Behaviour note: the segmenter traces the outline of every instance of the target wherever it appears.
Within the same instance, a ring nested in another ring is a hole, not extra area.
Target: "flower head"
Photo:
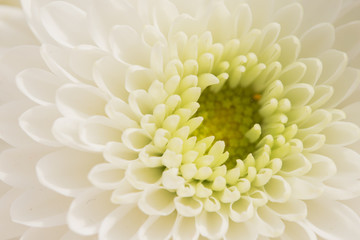
[[[192,1],[163,0],[153,1],[102,1],[80,2],[23,0],[22,7],[31,30],[39,42],[28,33],[26,39],[14,44],[8,41],[7,47],[30,43],[35,45],[5,49],[0,60],[1,67],[7,68],[10,93],[0,110],[2,139],[14,148],[3,151],[0,163],[1,180],[15,188],[27,188],[23,193],[7,193],[12,222],[32,227],[23,236],[58,236],[79,238],[120,239],[197,239],[201,236],[210,239],[259,239],[263,238],[300,239],[357,239],[360,235],[357,226],[360,222],[356,203],[360,194],[360,159],[356,143],[360,136],[357,91],[360,80],[359,61],[360,21],[352,9],[360,4],[341,0],[308,2],[256,0]],[[18,236],[26,229],[14,224],[21,230],[8,233],[9,237]],[[25,166],[14,166],[13,159],[21,164]],[[327,4],[323,12],[316,12]]]

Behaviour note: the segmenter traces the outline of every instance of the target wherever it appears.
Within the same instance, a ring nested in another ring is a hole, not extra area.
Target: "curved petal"
[[[79,234],[84,235],[92,235],[98,232],[99,229],[102,222],[107,215],[114,210],[117,206],[110,201],[111,191],[103,191],[95,189],[92,189],[84,192],[80,195],[71,203],[67,216],[67,222],[71,230]]]
[[[19,73],[16,77],[17,85],[22,92],[24,94],[36,103],[44,105],[54,103],[55,101],[56,90],[65,82],[56,77],[55,75],[47,71],[41,69],[35,68],[29,68]]]
[[[100,228],[99,235],[99,240],[126,240],[131,239],[136,237],[140,228],[144,223],[148,217],[148,215],[139,210],[135,205],[124,205],[119,207],[107,216],[102,223]]]
[[[168,191],[166,189],[162,189],[158,188],[160,189],[156,189],[145,191],[138,203],[139,208],[145,213],[149,215],[163,215],[163,216],[171,214],[175,209],[174,199],[176,196],[176,194]]]
[[[251,224],[243,223],[237,223],[230,221],[229,222],[229,228],[226,234],[224,239],[227,240],[234,240],[241,239],[252,240],[256,240],[257,238],[257,233],[255,229]]]
[[[28,228],[22,224],[14,223],[11,219],[9,214],[9,210],[13,201],[22,193],[22,191],[17,189],[13,189],[9,191],[8,191],[4,194],[0,194],[2,195],[0,199],[0,230],[1,234],[4,239],[10,239],[18,237],[20,237],[23,232]]]
[[[107,102],[106,95],[97,88],[90,86],[85,86],[72,84],[68,84],[60,88],[56,93],[56,104],[60,112],[66,117],[74,117],[81,119],[85,119],[95,115],[105,115],[105,106]]]
[[[178,216],[175,223],[173,231],[173,236],[174,240],[194,240],[198,239],[199,235],[199,231],[197,227],[196,228],[195,218],[191,217],[187,218],[189,217]]]
[[[30,228],[22,235],[21,240],[29,240],[48,239],[54,239],[52,238],[60,239],[63,234],[68,230],[67,226],[59,226],[59,227],[39,228]]]
[[[92,184],[101,189],[114,189],[118,188],[121,184],[121,182],[124,178],[125,174],[125,170],[122,169],[117,167],[112,164],[104,163],[97,165],[93,167],[89,173],[88,177]]]
[[[32,189],[25,192],[13,202],[10,211],[11,216],[13,221],[29,226],[36,227],[49,227],[61,225],[65,224],[66,220],[65,221],[66,211],[68,210],[70,203],[72,199],[64,197],[58,194],[53,192],[46,189]]]
[[[40,16],[45,28],[52,38],[64,46],[71,47],[82,44],[88,44],[92,43],[87,26],[86,12],[79,8],[69,3],[59,1],[51,2],[40,9]]]
[[[93,166],[103,161],[102,156],[97,154],[82,152],[70,149],[63,149],[49,154],[40,159],[36,167],[38,179],[42,184],[59,193],[68,196],[76,196],[82,191],[92,186],[87,177],[89,172]]]
[[[22,146],[32,144],[34,144],[34,141],[19,127],[18,119],[22,113],[34,104],[27,100],[23,101],[19,101],[11,102],[4,104],[0,106],[0,138],[9,144],[13,146]]]
[[[172,233],[172,229],[175,222],[177,216],[176,212],[173,212],[173,213],[167,216],[150,216],[141,227],[139,231],[138,235],[140,239],[169,239]]]
[[[273,212],[269,207],[265,206],[257,209],[255,216],[256,217],[252,220],[261,235],[268,237],[277,237],[281,235],[284,231],[285,230],[285,226],[283,222],[278,215]]]
[[[310,225],[315,232],[322,237],[326,239],[332,240],[339,239],[356,239],[360,234],[360,230],[358,226],[360,225],[360,217],[352,210],[348,207],[343,204],[333,200],[325,198],[319,198],[319,199],[307,201],[308,213],[307,220]]]
[[[196,223],[198,228],[201,235],[208,238],[217,239],[222,238],[226,233],[228,229],[229,223],[227,216],[219,212],[211,212],[203,211],[201,214],[196,217]]]
[[[0,176],[1,180],[10,185],[18,187],[29,187],[38,185],[39,183],[37,176],[36,177],[35,167],[40,158],[51,151],[53,149],[35,145],[30,145],[30,146],[19,148],[8,149],[2,152],[0,156]]]
[[[56,120],[62,116],[58,111],[55,105],[49,105],[47,106],[37,106],[30,109],[25,112],[21,115],[19,119],[19,123],[21,127],[31,138],[40,143],[49,146],[58,147],[63,145],[57,141],[54,136],[51,130],[53,125]]]

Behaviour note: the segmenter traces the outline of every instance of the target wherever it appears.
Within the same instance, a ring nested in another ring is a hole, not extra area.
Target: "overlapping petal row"
[[[63,213],[67,212],[67,223],[73,232],[90,236],[98,233],[100,239],[129,239],[135,236],[146,239],[197,239],[200,235],[210,239],[255,239],[259,237],[315,239],[315,233],[324,238],[345,239],[342,234],[346,230],[350,240],[360,233],[340,222],[345,219],[360,223],[359,218],[349,207],[360,193],[357,171],[360,167],[358,153],[345,147],[359,139],[360,132],[351,115],[357,103],[345,108],[347,99],[360,83],[360,70],[348,66],[350,46],[341,37],[359,22],[339,26],[336,31],[331,23],[307,22],[303,15],[310,11],[294,1],[287,3],[268,1],[209,1],[207,5],[197,1],[191,11],[187,7],[189,2],[165,1],[139,1],[134,6],[126,1],[111,1],[86,3],[50,2],[43,6],[35,1],[23,5],[32,29],[42,43],[42,47],[28,46],[11,50],[1,58],[11,66],[11,57],[25,54],[32,57],[16,77],[18,89],[38,105],[34,107],[26,101],[16,103],[21,128],[34,140],[42,145],[24,147],[4,131],[3,138],[10,144],[21,148],[3,152],[1,169],[3,181],[11,185],[24,187],[24,180],[19,181],[19,172],[6,163],[20,152],[32,154],[31,164],[41,184],[56,192],[29,190],[13,203],[12,217],[16,222],[35,227],[52,227],[65,223]],[[39,207],[31,217],[24,217],[25,210],[40,199],[48,203],[53,199],[61,199],[61,207],[48,204],[52,217],[44,220],[46,215]],[[273,14],[264,5],[279,7]],[[326,221],[339,225],[337,229],[329,228]],[[4,113],[14,105],[9,104],[2,107]],[[323,219],[327,210],[332,220]],[[347,200],[346,205],[335,200]],[[23,207],[26,199],[31,200]],[[43,220],[32,221],[36,217]]]

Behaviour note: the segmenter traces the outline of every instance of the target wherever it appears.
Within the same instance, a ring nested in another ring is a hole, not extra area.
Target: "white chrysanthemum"
[[[200,239],[305,239],[359,240],[360,158],[357,141],[360,137],[360,104],[359,100],[360,60],[360,2],[345,0],[194,0],[106,0],[102,1],[78,0],[55,1],[47,0],[22,0],[22,9],[32,32],[27,27],[20,9],[0,6],[0,73],[1,81],[0,134],[1,138],[0,177],[8,186],[2,183],[0,234],[6,239],[22,236],[22,240],[43,239],[99,239],[103,240],[134,239]]]

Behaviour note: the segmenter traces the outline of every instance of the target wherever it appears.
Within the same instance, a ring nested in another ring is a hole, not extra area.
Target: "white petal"
[[[46,63],[49,69],[57,76],[61,79],[65,80],[66,81],[70,81],[76,83],[80,82],[84,82],[88,83],[88,80],[84,79],[77,75],[73,72],[69,65],[70,50],[66,48],[63,48],[52,45],[47,44],[43,44],[41,47],[40,52],[43,59]]]
[[[19,100],[21,101],[11,102],[7,103],[0,106],[0,136],[4,141],[13,146],[20,146],[29,144],[33,144],[34,142],[20,127],[18,123],[18,119],[23,112],[33,105],[33,104],[28,101],[23,101]]]
[[[338,17],[335,21],[335,25],[338,26],[354,21],[359,20],[359,16],[358,14],[360,6],[359,2],[355,1],[349,1],[350,3],[346,5],[345,6],[345,2],[343,5],[344,5]]]
[[[140,89],[147,90],[148,90],[151,84],[152,83],[156,80],[156,76],[154,72],[150,69],[139,66],[130,66],[126,74],[126,79],[125,86],[127,91],[129,92]]]
[[[306,218],[307,214],[307,210],[306,205],[303,201],[295,199],[290,199],[290,200],[284,203],[269,203],[266,205],[279,215],[282,219],[290,221],[300,221]]]
[[[320,154],[310,153],[306,153],[305,155],[307,159],[311,162],[312,166],[310,171],[305,175],[311,177],[318,179],[322,181],[327,179],[331,177],[336,174],[337,169],[335,163],[329,158],[325,156]]]
[[[23,113],[19,119],[19,123],[21,127],[31,138],[40,143],[45,145],[57,147],[63,145],[57,141],[54,136],[52,132],[52,127],[55,120],[61,117],[61,116],[57,109],[55,105],[50,105],[48,106],[40,106],[34,107],[30,109]]]
[[[175,18],[179,15],[178,10],[174,4],[170,1],[162,1],[158,2],[155,2],[154,11],[154,17],[153,15],[154,21],[154,25],[157,26],[160,31],[166,36],[168,35],[169,29],[171,24]]]
[[[121,168],[122,168],[126,169],[130,162],[136,160],[138,157],[138,153],[132,150],[131,150],[122,143],[112,142],[111,142],[106,145],[106,147],[104,151],[104,157],[107,161],[112,163]]]
[[[341,8],[342,1],[340,0],[319,0],[315,2],[311,0],[302,0],[301,3],[304,9],[304,13],[303,22],[301,28],[300,27],[299,32],[303,32],[307,30],[308,28],[313,26],[316,24],[324,22],[331,22],[336,19],[336,17],[339,12]],[[326,6],[326,8],[323,7]]]
[[[285,226],[282,220],[270,209],[266,206],[257,209],[255,217],[253,220],[253,222],[261,235],[268,237],[277,237],[281,235],[285,229]]]
[[[153,239],[169,239],[169,238],[172,233],[172,229],[176,219],[177,215],[175,211],[173,214],[166,216],[150,216],[141,227],[138,234],[140,239],[146,239],[150,240]]]
[[[132,205],[123,205],[115,210],[105,218],[101,225],[99,233],[99,240],[127,240],[131,239],[136,236],[138,231],[148,217],[148,216],[139,210],[136,206]]]
[[[149,187],[149,185],[154,186],[159,185],[161,180],[163,170],[165,170],[161,167],[162,168],[149,168],[142,164],[142,163],[133,161],[135,162],[132,162],[127,170],[126,175],[127,179],[133,186],[137,188],[142,189]]]
[[[335,82],[331,83],[331,85],[334,89],[334,94],[330,100],[323,106],[326,107],[335,107],[341,103],[345,100],[359,87],[360,83],[360,70],[353,68],[349,67],[345,69],[345,70],[339,78],[337,78]]]
[[[99,46],[103,49],[109,49],[109,35],[111,30],[113,26],[118,25],[128,25],[133,28],[139,31],[142,29],[143,25],[139,16],[135,9],[129,4],[122,1],[121,2],[111,1],[103,1],[99,2],[95,1],[90,7],[88,11],[88,19],[90,25],[93,26],[89,30],[94,41]],[[140,8],[142,5],[137,6]]]
[[[150,138],[145,131],[140,129],[131,128],[126,130],[125,130],[122,136],[122,140],[125,145],[130,149],[134,151],[139,151],[145,147],[145,146],[151,142],[151,140]]]
[[[308,199],[313,199],[319,197],[323,192],[323,186],[319,184],[321,183],[315,181],[311,179],[304,178],[298,178],[294,177],[296,178],[287,178],[286,181],[290,184],[292,191],[292,197],[299,199],[305,200]]]
[[[314,94],[314,90],[313,87],[308,84],[301,83],[297,83],[286,87],[284,96],[290,100],[291,101],[291,105],[295,107],[298,106],[303,106],[311,99]]]
[[[294,3],[285,6],[277,11],[274,16],[274,21],[279,23],[281,27],[281,30],[280,37],[285,36],[291,35],[294,31],[295,32],[300,25],[303,17],[303,11],[302,6],[298,3]]]
[[[256,0],[252,1],[249,1],[249,5],[252,11],[253,17],[253,28],[262,28],[266,23],[270,22],[271,17],[273,13],[274,3],[273,5],[274,0]]]
[[[142,40],[140,36],[135,30],[128,26],[124,25],[118,25],[113,28],[110,35],[110,45],[116,57],[120,60],[134,65],[149,66],[150,56],[150,47]]]
[[[79,135],[79,128],[81,121],[76,119],[68,118],[59,118],[54,122],[52,130],[54,135],[54,136],[57,140],[63,144],[68,146],[79,150],[94,151],[99,151],[99,150],[85,144],[80,140]]]
[[[228,229],[229,224],[227,216],[219,212],[211,212],[203,211],[200,215],[196,217],[196,223],[201,235],[210,239],[218,239],[223,238],[226,233]]]
[[[88,177],[92,184],[101,189],[115,189],[119,187],[125,175],[125,171],[124,170],[113,165],[114,164],[102,163],[104,164],[99,164],[93,167],[89,173]]]
[[[68,213],[67,218],[67,222],[71,230],[79,234],[84,235],[92,235],[97,233],[104,218],[118,206],[110,202],[111,191],[104,191],[93,189],[83,193],[76,198],[71,204]]]
[[[139,201],[138,204],[139,208],[144,212],[149,215],[169,215],[175,210],[174,199],[177,195],[168,191],[164,189],[160,189],[156,189],[145,191],[145,192],[142,197]]]
[[[291,187],[289,184],[283,177],[274,175],[268,182],[264,187],[264,189],[270,200],[274,202],[284,202],[288,200],[291,194]]]
[[[336,40],[334,46],[335,48],[345,52],[347,52],[351,59],[354,55],[354,54],[358,54],[359,52],[360,26],[360,21],[354,21],[341,26],[337,28],[336,29]]]
[[[36,164],[42,156],[46,154],[52,150],[52,149],[41,146],[31,145],[26,147],[9,149],[2,152],[0,156],[0,174],[1,180],[13,186],[22,187],[26,187],[35,186],[39,184],[35,171]]]
[[[241,239],[252,240],[256,240],[257,238],[257,233],[255,229],[251,224],[243,223],[236,223],[232,221],[229,221],[229,228],[224,239],[227,240],[234,240]]]
[[[358,153],[352,150],[342,147],[329,146],[324,147],[317,151],[317,152],[330,158],[336,164],[337,172],[333,177],[323,182],[331,188],[326,190],[330,197],[334,199],[347,199],[352,198],[359,195],[360,191],[360,183],[358,174],[360,170],[360,157]]]
[[[45,189],[33,189],[25,192],[13,202],[10,210],[13,221],[29,226],[36,227],[47,227],[56,226],[60,225],[65,224],[65,218],[66,212],[72,199],[64,197],[53,192]]]
[[[179,214],[180,215],[186,217],[193,217],[200,214],[203,208],[203,204],[202,201],[192,197],[182,198],[184,197],[176,197],[174,200],[176,209]]]
[[[300,224],[297,222],[285,222],[285,229],[284,233],[281,237],[281,240],[320,240],[310,228],[304,224]]]
[[[31,68],[32,69],[27,69],[21,72],[16,76],[17,84],[20,90],[28,97],[32,100],[39,104],[43,104],[44,105],[55,102],[55,96],[56,90],[65,82],[58,78],[53,74],[47,71],[41,69]]]
[[[234,19],[237,32],[237,36],[240,38],[241,37],[248,32],[251,27],[252,23],[252,13],[250,8],[249,5],[245,4],[240,4],[236,10],[235,15],[235,19]]]
[[[286,85],[290,85],[299,82],[301,79],[305,74],[307,69],[306,65],[300,62],[295,62],[291,64],[290,64],[283,69],[279,77],[279,78],[285,86]]]
[[[319,79],[318,83],[330,83],[337,79],[340,75],[341,76],[345,69],[348,63],[348,59],[347,55],[343,52],[337,50],[331,49],[326,51],[318,57],[321,61],[323,66],[323,70]]]
[[[322,72],[323,66],[322,67],[322,62],[317,58],[303,58],[299,60],[299,61],[305,64],[307,69],[305,74],[300,82],[305,83],[307,83],[311,85],[315,85],[318,81]]]
[[[198,239],[199,235],[199,231],[197,227],[196,228],[195,218],[192,217],[188,218],[186,217],[178,216],[173,231],[173,236],[174,240],[194,240]]]
[[[335,40],[335,30],[333,26],[331,24],[327,23],[322,23],[324,24],[320,24],[316,25],[310,29],[305,33],[304,34],[301,39],[302,50],[301,51],[300,56],[304,57],[317,56],[324,51],[332,47],[333,44]]]
[[[214,9],[212,12],[209,17],[208,28],[208,29],[212,34],[214,41],[214,42],[218,42],[222,43],[229,40],[230,36],[234,35],[232,34],[233,29],[234,29],[232,25],[233,25],[229,10],[226,8],[224,4],[219,2],[220,3],[216,3],[213,7]]]
[[[20,236],[27,228],[26,226],[19,224],[13,222],[10,217],[9,212],[12,203],[22,192],[21,190],[13,189],[3,194],[1,194],[0,203],[0,231],[3,239],[11,239],[16,237],[20,237]]]
[[[26,23],[24,13],[19,9],[21,8],[6,6],[6,4],[12,5],[11,4],[17,5],[19,3],[16,1],[8,1],[8,3],[2,4],[0,10],[0,31],[7,34],[3,34],[0,40],[0,46],[5,47],[12,47],[22,45],[34,45],[39,43],[31,32]]]
[[[305,174],[310,171],[311,167],[312,167],[310,162],[309,161],[304,155],[299,153],[300,154],[294,154],[284,157],[282,164],[282,167],[280,173],[284,176],[301,176]]]
[[[56,96],[56,102],[60,112],[65,116],[70,117],[76,117],[80,119],[85,119],[95,115],[105,115],[105,107],[107,100],[103,93],[97,88],[89,86],[75,85],[69,84],[62,87],[57,91]]]
[[[300,52],[301,46],[300,40],[297,37],[293,36],[288,36],[284,38],[283,38],[278,41],[278,43],[281,49],[286,49],[286,51],[282,51],[278,60],[283,64],[286,66],[287,65],[294,62],[297,59]]]
[[[139,127],[138,120],[138,116],[135,115],[128,104],[119,99],[114,98],[109,101],[108,102],[105,108],[105,111],[109,118],[113,119],[122,123],[126,128],[131,127]]]
[[[0,60],[0,64],[4,64],[4,65],[9,67],[12,71],[10,73],[9,79],[13,79],[14,78],[16,74],[25,69],[30,68],[36,68],[47,69],[47,67],[44,62],[40,54],[40,47],[38,46],[19,46],[11,49],[6,52],[5,54],[1,55]]]
[[[41,16],[42,22],[44,26],[51,36],[51,37],[64,46],[71,47],[75,45],[83,44],[87,44],[92,42],[88,32],[86,14],[83,10],[71,4],[64,2],[52,2],[43,7],[40,12]]]
[[[98,87],[112,96],[117,97],[125,101],[127,100],[128,93],[125,89],[125,78],[126,66],[116,60],[112,57],[106,56],[96,62],[94,66],[94,80]]]
[[[356,125],[352,123],[346,122],[335,122],[326,127],[322,132],[322,134],[324,134],[326,138],[326,144],[337,145],[345,146],[355,142],[360,139],[360,128]]]
[[[314,87],[314,95],[311,100],[310,99],[309,105],[312,109],[316,109],[320,107],[326,103],[333,95],[334,91],[333,87],[325,85],[319,85]]]
[[[37,174],[40,182],[44,185],[55,191],[67,196],[75,196],[80,192],[92,186],[87,177],[89,172],[93,166],[103,161],[102,156],[94,153],[88,153],[70,149],[64,149],[49,154],[40,159],[36,167]]]
[[[339,239],[357,239],[360,235],[360,230],[358,226],[360,225],[360,218],[356,213],[346,206],[338,202],[325,198],[321,198],[316,200],[312,200],[307,202],[308,212],[307,220],[311,225],[313,229],[317,234],[326,239],[332,240]]]
[[[346,121],[352,122],[359,126],[360,124],[360,100],[349,105],[342,109],[346,115]]]
[[[86,46],[88,45],[84,46],[81,46],[71,49],[69,59],[69,65],[73,72],[85,79],[89,80],[89,81],[93,79],[93,66],[97,60],[98,60],[105,55],[105,52],[104,52],[98,48],[91,46]]]
[[[95,236],[82,236],[75,233],[71,231],[69,231],[63,235],[60,239],[61,240],[96,240],[97,238],[96,234]]]
[[[254,214],[254,206],[250,198],[245,197],[241,197],[239,200],[234,202],[230,204],[229,209],[229,216],[233,222],[243,222],[251,218]]]
[[[135,188],[131,185],[127,179],[124,179],[119,185],[119,187],[115,190],[113,192],[111,197],[111,201],[114,203],[119,204],[130,204],[138,202],[143,193],[143,192]]]
[[[66,232],[68,228],[65,226],[58,226],[60,227],[41,228],[30,228],[22,235],[21,240],[29,240],[48,239],[60,239],[61,236]]]
[[[121,142],[122,131],[121,128],[121,124],[111,120],[105,117],[99,116],[95,116],[90,118],[80,126],[79,133],[80,139],[85,143],[95,148],[103,150],[106,144],[113,141],[117,142]]]

